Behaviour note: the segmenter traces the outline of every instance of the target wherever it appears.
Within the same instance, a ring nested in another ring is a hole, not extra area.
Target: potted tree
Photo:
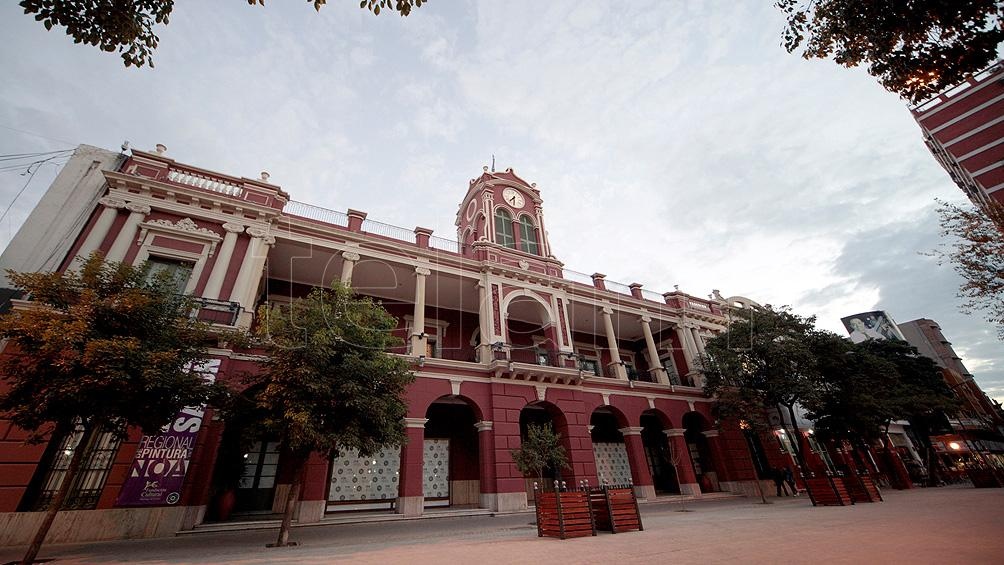
[[[569,467],[568,457],[565,449],[561,444],[561,437],[559,433],[555,432],[549,424],[529,424],[527,428],[527,436],[518,449],[510,450],[513,460],[518,470],[525,475],[536,475],[540,482],[541,488],[543,488],[545,470],[553,469],[560,481],[560,469]]]

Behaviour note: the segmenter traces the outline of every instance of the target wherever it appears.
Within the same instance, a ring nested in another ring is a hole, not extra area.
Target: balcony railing
[[[343,227],[348,227],[348,217],[345,213],[316,206],[297,201],[289,201],[284,208],[284,213]]]
[[[459,254],[461,251],[461,244],[457,241],[435,236],[431,236],[429,239],[429,247],[440,250]]]
[[[208,323],[228,326],[232,326],[236,324],[241,308],[239,303],[235,302],[196,297],[190,297],[195,306],[191,312],[190,316],[200,321]]]
[[[239,198],[243,195],[243,187],[233,182],[217,177],[210,176],[202,173],[170,167],[166,180],[186,185]]]
[[[509,353],[509,359],[511,362],[553,367],[560,367],[560,361],[557,352],[524,348],[512,348]]]

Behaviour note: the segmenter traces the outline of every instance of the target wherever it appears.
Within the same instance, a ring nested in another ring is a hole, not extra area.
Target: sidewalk
[[[274,540],[276,529],[251,531],[209,533],[164,539],[45,546],[40,557],[57,559],[56,564],[140,563],[157,564],[204,563],[260,564],[271,563],[457,563],[667,563],[997,563],[1004,551],[1004,489],[941,488],[883,492],[887,502],[843,507],[812,507],[806,497],[774,499],[775,504],[763,505],[749,498],[687,503],[687,513],[679,505],[652,503],[641,506],[646,531],[567,540],[537,538],[532,514],[462,517],[379,523],[335,525],[295,529],[290,536],[300,546],[267,550],[264,545]],[[0,563],[19,558],[23,548],[0,549]]]

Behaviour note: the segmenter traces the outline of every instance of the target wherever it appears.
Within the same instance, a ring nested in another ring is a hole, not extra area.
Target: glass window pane
[[[495,219],[496,233],[496,243],[511,248],[515,249],[515,240],[512,223],[512,219],[509,213],[505,209],[500,209],[496,211]]]
[[[534,223],[530,217],[524,215],[520,217],[520,231],[521,237],[520,246],[522,251],[534,254],[539,256],[539,250]]]
[[[149,283],[162,276],[166,278],[168,288],[174,292],[180,294],[184,292],[192,273],[193,265],[191,262],[184,261],[151,256],[147,261],[146,268],[147,272],[146,279]]]

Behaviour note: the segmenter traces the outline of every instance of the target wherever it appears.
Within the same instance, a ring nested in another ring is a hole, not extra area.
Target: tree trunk
[[[289,544],[288,540],[294,511],[299,498],[302,482],[302,477],[307,457],[298,455],[293,459],[294,465],[293,480],[286,498],[284,508],[283,517],[275,547],[284,547]]]
[[[74,450],[69,464],[58,490],[50,503],[45,516],[38,529],[22,560],[22,565],[31,565],[37,556],[45,538],[65,500],[83,462],[84,456],[91,437],[93,433],[93,427],[84,424],[82,436]],[[73,426],[70,426],[70,433],[73,434]]]
[[[749,438],[744,438],[751,464],[754,474],[754,481],[757,492],[761,499],[762,504],[769,504],[765,497],[757,470],[757,466],[755,460],[755,456],[751,448]]]
[[[802,452],[801,439],[801,434],[798,430],[797,419],[792,405],[783,405],[786,407],[791,420],[792,434],[790,437],[797,464],[803,476],[808,476],[808,469]],[[784,418],[782,418],[782,427],[784,427]]]

